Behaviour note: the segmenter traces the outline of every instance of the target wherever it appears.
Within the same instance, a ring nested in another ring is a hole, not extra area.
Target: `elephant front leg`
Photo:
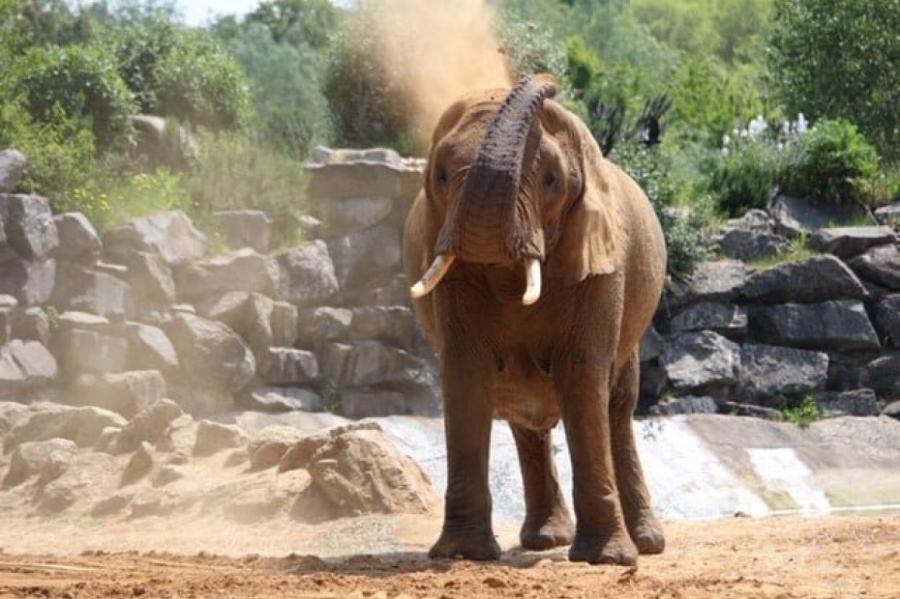
[[[526,518],[520,533],[520,541],[523,549],[544,550],[571,543],[574,535],[574,527],[560,488],[552,452],[551,431],[535,431],[510,423],[517,447],[522,474],[526,506]]]
[[[587,363],[569,364],[560,369],[559,380],[564,421],[571,457],[574,486],[573,492],[576,517],[576,534],[569,553],[569,560],[634,566],[637,560],[638,552],[626,529],[615,480],[611,448],[609,409],[609,371],[587,360]]]

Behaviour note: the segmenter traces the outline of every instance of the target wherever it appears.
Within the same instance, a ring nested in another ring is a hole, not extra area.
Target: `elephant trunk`
[[[436,253],[440,255],[452,255],[464,261],[484,263],[504,263],[517,262],[526,258],[543,259],[545,249],[540,214],[532,202],[526,201],[523,192],[523,164],[528,140],[536,116],[544,100],[555,95],[556,89],[553,82],[528,77],[517,84],[503,103],[491,123],[462,185],[459,201],[453,204],[438,238]]]

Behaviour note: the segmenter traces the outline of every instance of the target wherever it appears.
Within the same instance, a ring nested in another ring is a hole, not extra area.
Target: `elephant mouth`
[[[449,271],[457,259],[454,254],[440,254],[434,260],[419,281],[410,288],[410,293],[413,299],[420,299],[431,293]],[[521,299],[523,305],[530,306],[536,303],[540,298],[542,289],[541,264],[538,258],[526,258],[524,263],[526,284]]]

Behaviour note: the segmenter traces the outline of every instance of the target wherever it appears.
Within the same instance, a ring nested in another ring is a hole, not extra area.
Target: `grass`
[[[817,403],[811,396],[806,396],[798,407],[790,408],[786,408],[781,411],[783,421],[792,423],[802,428],[806,428],[813,422],[821,418],[822,413]]]
[[[784,251],[773,255],[760,258],[749,262],[747,265],[754,269],[763,270],[782,264],[804,260],[819,254],[819,252],[808,247],[807,243],[808,235],[802,234],[791,242],[788,248]]]

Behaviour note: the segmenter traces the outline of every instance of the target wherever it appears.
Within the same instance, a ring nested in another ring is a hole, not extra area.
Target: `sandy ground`
[[[404,551],[358,556],[352,548],[343,556],[325,560],[307,555],[223,557],[204,552],[185,556],[155,551],[128,551],[112,553],[92,550],[65,557],[66,537],[60,536],[54,554],[0,552],[0,597],[335,597],[393,598],[398,597],[670,597],[691,598],[770,597],[796,598],[845,597],[900,597],[900,515],[873,515],[869,516],[783,517],[697,522],[668,522],[669,547],[663,556],[641,557],[638,568],[594,567],[566,562],[564,550],[543,553],[521,552],[514,547],[514,529],[503,529],[500,540],[510,549],[498,563],[428,561],[423,554],[438,525],[433,519],[407,519],[397,522],[393,532],[403,538]]]

